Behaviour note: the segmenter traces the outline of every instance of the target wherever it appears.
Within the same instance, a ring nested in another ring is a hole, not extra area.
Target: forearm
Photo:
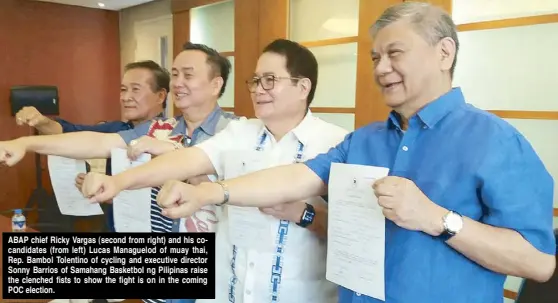
[[[226,180],[224,182],[228,188],[230,196],[228,203],[232,205],[254,207],[270,207],[279,204],[300,200],[305,200],[311,197],[324,195],[326,188],[324,183],[317,175],[304,164],[293,164],[267,169],[232,179]],[[217,204],[223,202],[223,191],[218,187],[221,185],[208,183],[203,186],[213,186],[212,196],[208,198],[210,204]]]
[[[77,132],[71,133],[52,135],[24,137],[17,139],[20,143],[23,143],[27,152],[35,152],[40,154],[53,155],[77,159],[110,158],[110,152],[112,148],[126,148],[125,143],[118,134],[105,134],[93,132]]]
[[[325,239],[327,238],[327,229],[328,215],[327,206],[323,203],[317,203],[313,204],[315,212],[315,216],[313,222],[306,228],[313,232],[318,238]]]
[[[123,172],[115,176],[116,180],[123,190],[130,189],[128,190],[150,187],[159,186],[170,180],[184,180],[202,175],[210,175],[215,174],[215,170],[208,156],[200,149],[195,146],[190,148],[185,148],[161,155],[153,159],[145,164]]]
[[[61,134],[63,133],[63,129],[61,125],[61,124],[56,121],[49,119],[47,119],[47,121],[40,125],[35,127],[39,132],[42,135],[50,135]]]
[[[446,243],[453,248],[475,262],[486,268],[499,273],[532,279],[536,281],[546,281],[551,277],[555,266],[555,257],[540,252],[521,236],[518,232],[508,229],[500,228],[484,224],[465,217],[464,218],[464,225],[461,231]]]

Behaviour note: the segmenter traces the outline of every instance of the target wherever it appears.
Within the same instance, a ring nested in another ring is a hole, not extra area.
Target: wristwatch
[[[459,233],[463,226],[463,220],[462,215],[458,213],[453,211],[449,211],[446,215],[443,216],[443,226],[444,230],[440,236],[443,241],[447,241],[458,233]]]
[[[230,196],[229,191],[227,186],[224,182],[220,181],[215,182],[215,183],[220,185],[223,191],[223,201],[220,203],[216,205],[218,206],[222,206],[229,202],[229,198]]]
[[[315,211],[314,207],[310,204],[306,203],[306,207],[302,214],[300,221],[297,225],[302,227],[306,227],[312,224],[313,221],[315,216]]]

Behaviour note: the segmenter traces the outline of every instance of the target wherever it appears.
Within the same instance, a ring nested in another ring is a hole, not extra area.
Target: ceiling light
[[[98,6],[102,8],[105,7],[105,4],[100,2],[99,1]]]

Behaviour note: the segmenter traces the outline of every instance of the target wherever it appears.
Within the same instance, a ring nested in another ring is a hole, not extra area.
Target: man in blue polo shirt
[[[452,88],[452,79],[459,44],[455,26],[449,14],[427,3],[405,2],[386,10],[371,28],[374,43],[372,51],[375,79],[383,94],[385,101],[393,110],[386,121],[373,123],[354,132],[335,148],[306,162],[269,169],[219,183],[204,183],[194,186],[173,181],[166,184],[159,194],[158,203],[166,208],[163,213],[170,217],[187,216],[204,205],[227,203],[240,206],[265,207],[304,199],[326,193],[332,163],[356,164],[390,168],[390,175],[371,184],[386,218],[385,259],[385,302],[390,303],[494,303],[503,301],[503,285],[507,274],[545,282],[551,277],[555,268],[555,241],[552,230],[553,194],[553,179],[527,140],[507,122],[491,114],[467,104],[460,88]],[[340,286],[339,303],[368,303],[381,301]]]
[[[24,107],[16,115],[16,122],[20,125],[28,125],[37,129],[40,134],[47,135],[85,131],[90,131],[104,133],[115,133],[131,129],[158,116],[162,117],[166,105],[166,101],[169,90],[170,76],[166,70],[153,61],[140,61],[127,64],[125,67],[121,85],[120,99],[122,116],[124,121],[111,121],[101,124],[89,125],[75,124],[59,118],[53,120],[43,115],[34,107]],[[109,231],[114,232],[114,222],[112,214],[112,204],[104,204],[103,208],[105,212]],[[76,178],[76,183],[78,187],[83,181],[85,174],[79,174]],[[106,174],[111,175],[111,163],[109,158],[106,164]]]

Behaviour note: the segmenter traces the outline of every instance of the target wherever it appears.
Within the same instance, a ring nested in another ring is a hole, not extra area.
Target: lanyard
[[[270,303],[277,303],[279,300],[280,286],[282,278],[283,258],[283,254],[286,244],[290,222],[286,220],[280,220],[276,236],[275,250],[271,267],[270,288]],[[303,144],[299,139],[298,144],[297,153],[293,162],[298,163],[302,161],[304,146]],[[262,151],[265,141],[267,138],[267,133],[264,131],[260,138],[259,142],[256,148],[256,151]],[[235,258],[234,254],[236,247],[233,246],[233,258]],[[236,277],[234,270],[232,275]]]
[[[295,157],[294,162],[297,163],[302,162],[302,160],[304,149],[304,145],[299,139],[298,144],[297,153]],[[263,149],[263,147],[267,138],[267,133],[264,131],[261,136],[258,144],[256,147],[256,151],[262,151]]]

